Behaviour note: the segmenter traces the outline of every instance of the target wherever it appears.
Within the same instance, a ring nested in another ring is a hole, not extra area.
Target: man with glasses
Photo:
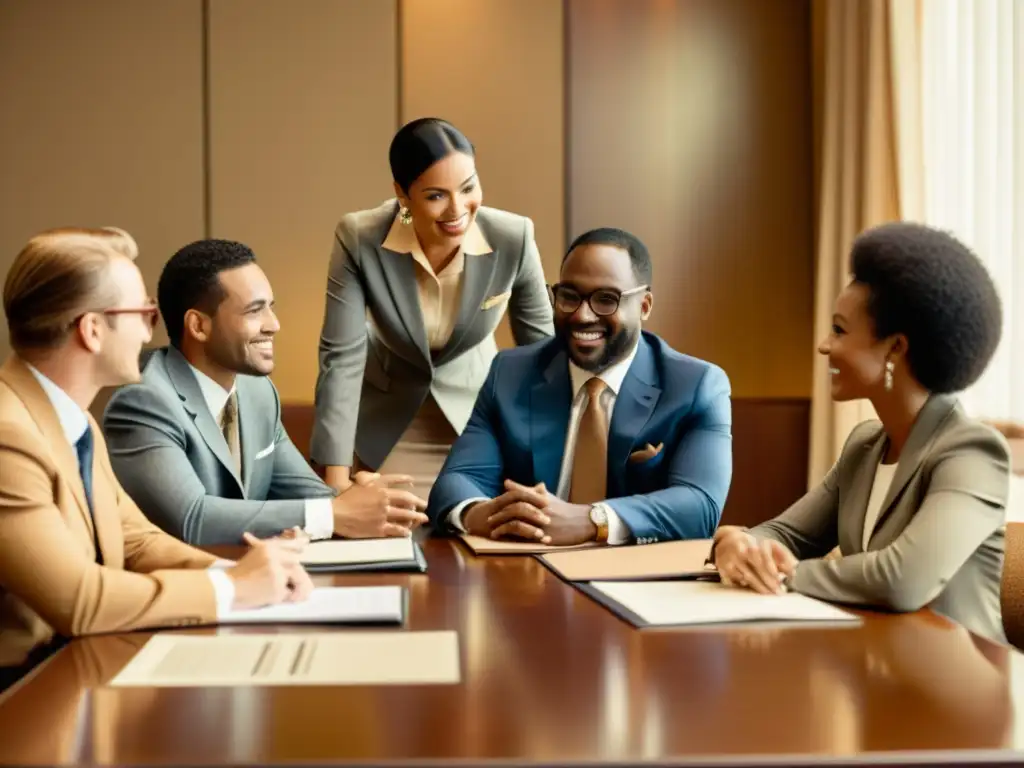
[[[411,478],[358,474],[354,485],[340,495],[320,480],[289,438],[282,425],[280,399],[268,376],[274,369],[274,338],[279,329],[270,283],[247,245],[227,240],[199,240],[180,249],[165,266],[158,285],[158,300],[170,341],[169,347],[155,351],[147,362],[140,384],[122,388],[112,396],[104,415],[104,427],[116,475],[147,516],[160,527],[190,543],[200,545],[239,544],[247,532],[257,536],[296,535],[306,538],[406,536],[426,518],[422,511],[426,504],[407,491],[388,487]]]
[[[550,288],[556,332],[555,339],[501,352],[493,362],[466,430],[456,442],[430,496],[428,514],[436,527],[497,539],[504,538],[554,545],[573,545],[594,541],[611,545],[712,537],[720,518],[732,473],[730,384],[725,373],[715,365],[673,351],[662,339],[641,329],[653,309],[652,268],[648,250],[638,238],[621,230],[605,228],[584,233],[572,243],[562,263],[560,281]]]
[[[39,233],[18,253],[4,281],[3,304],[13,353],[0,369],[0,691],[73,636],[215,622],[225,612],[303,598],[313,586],[299,563],[298,542],[250,540],[251,548],[236,564],[213,568],[216,559],[153,527],[115,479],[101,433],[87,412],[99,389],[139,380],[139,351],[151,337],[156,313],[134,260],[139,255],[135,240],[120,229],[65,228]]]

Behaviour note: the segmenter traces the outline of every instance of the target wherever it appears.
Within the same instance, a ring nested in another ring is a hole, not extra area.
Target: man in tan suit
[[[133,260],[138,250],[130,236],[119,230],[65,228],[36,235],[16,258],[4,284],[3,301],[13,353],[0,370],[0,689],[5,688],[69,636],[155,627],[213,623],[226,611],[304,598],[312,586],[299,561],[300,541],[248,539],[252,549],[236,563],[224,564],[164,533],[147,521],[118,483],[112,471],[102,433],[86,411],[99,389],[140,380],[138,361],[142,345],[150,339],[157,315]]]

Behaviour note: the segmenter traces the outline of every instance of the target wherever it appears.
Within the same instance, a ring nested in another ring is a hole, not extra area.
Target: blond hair
[[[3,292],[3,305],[8,324],[11,347],[16,350],[57,348],[66,341],[77,319],[87,312],[104,310],[115,306],[120,297],[117,286],[109,278],[109,265],[115,259],[121,257],[133,260],[138,257],[138,247],[134,239],[124,230],[114,227],[92,228],[65,227],[46,231],[34,236],[16,257],[6,277]]]

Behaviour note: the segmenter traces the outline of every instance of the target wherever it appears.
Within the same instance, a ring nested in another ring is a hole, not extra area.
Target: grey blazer
[[[346,215],[337,226],[327,281],[326,307],[319,347],[319,373],[315,391],[316,417],[312,435],[311,458],[321,465],[352,466],[354,453],[369,467],[379,468],[430,393],[457,433],[463,430],[497,349],[493,334],[508,304],[514,339],[521,346],[553,335],[552,312],[530,219],[488,207],[478,209],[476,220],[494,252],[466,259],[459,309],[454,331],[444,349],[430,353],[418,297],[413,257],[382,248],[399,206],[394,199],[374,209]]]
[[[838,460],[821,483],[780,516],[750,530],[754,536],[783,542],[800,560],[790,585],[795,591],[834,602],[911,611],[927,606],[987,638],[1005,642],[1000,609],[1000,583],[1004,554],[1005,515],[1009,488],[1009,448],[1004,438],[993,429],[968,418],[952,396],[933,395],[922,409],[909,437],[865,551],[862,545],[866,513],[875,470],[886,450],[887,438],[878,421],[865,422],[853,430]],[[842,558],[821,559],[838,545]]]
[[[113,395],[105,411],[102,424],[117,479],[149,519],[169,533],[193,545],[239,544],[246,530],[259,537],[273,536],[290,527],[305,525],[305,498],[333,497],[336,493],[317,477],[282,428],[278,393],[269,378],[238,375],[236,379],[243,477],[237,476],[221,431],[210,412],[194,374],[178,349],[167,347],[153,352],[145,366],[141,383],[120,388]]]

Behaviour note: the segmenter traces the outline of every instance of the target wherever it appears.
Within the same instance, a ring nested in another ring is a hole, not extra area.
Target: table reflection
[[[1020,657],[1010,649],[973,636],[963,628],[931,614],[905,616],[866,613],[871,624],[855,630],[838,629],[825,634],[800,628],[771,630],[755,637],[741,631],[733,647],[762,658],[766,664],[791,654],[804,655],[816,673],[812,712],[829,711],[830,722],[826,724],[844,735],[833,742],[839,753],[902,749],[1006,748],[1015,745],[1011,679],[1008,673],[1009,661]]]
[[[54,764],[91,760],[94,729],[103,727],[103,713],[95,711],[94,690],[116,675],[146,641],[148,635],[129,634],[104,636],[73,641],[37,669],[0,703],[0,741],[5,762],[26,764]]]

